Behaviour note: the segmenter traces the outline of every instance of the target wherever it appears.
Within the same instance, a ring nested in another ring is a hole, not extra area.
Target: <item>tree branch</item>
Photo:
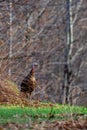
[[[73,25],[74,25],[76,20],[78,16],[78,13],[81,7],[83,0],[80,0],[80,1],[77,6],[76,13],[76,14],[73,20]]]

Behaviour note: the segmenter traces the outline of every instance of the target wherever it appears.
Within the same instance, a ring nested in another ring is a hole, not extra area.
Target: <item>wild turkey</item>
[[[34,71],[35,70],[35,66],[39,66],[38,65],[37,63],[33,63],[30,73],[25,77],[21,83],[20,88],[20,92],[26,96],[28,99],[30,95],[31,97],[31,94],[34,90],[36,86],[37,83],[36,82]]]

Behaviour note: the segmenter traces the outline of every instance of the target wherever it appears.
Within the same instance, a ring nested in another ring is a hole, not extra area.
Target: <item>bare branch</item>
[[[73,63],[75,61],[76,57],[78,57],[81,52],[83,51],[84,47],[83,46],[79,48],[74,56],[72,57],[71,62]]]
[[[73,26],[78,16],[79,11],[81,7],[83,0],[79,0],[81,1],[78,3],[76,11],[75,16],[73,20]]]

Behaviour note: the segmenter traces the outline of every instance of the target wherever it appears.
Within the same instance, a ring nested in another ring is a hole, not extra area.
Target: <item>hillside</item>
[[[59,129],[64,130],[70,129],[77,130],[75,129],[82,130],[87,129],[87,109],[86,107],[72,106],[68,105],[64,105],[56,104],[48,102],[49,103],[37,101],[31,100],[31,101],[24,98],[23,95],[21,98],[20,92],[16,84],[15,84],[7,79],[8,80],[2,80],[0,83],[0,129],[3,130],[15,129],[20,130],[29,130],[27,129],[37,130],[41,129],[42,130],[48,130],[50,129],[55,130]]]

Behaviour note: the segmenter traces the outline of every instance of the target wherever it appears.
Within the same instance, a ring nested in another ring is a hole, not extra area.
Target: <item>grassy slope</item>
[[[41,108],[40,105],[37,107],[25,107],[23,108],[19,106],[2,106],[1,104],[0,109],[0,124],[8,123],[12,122],[23,123],[29,123],[32,119],[32,121],[36,121],[37,119],[37,121],[50,120],[64,120],[68,119],[67,120],[71,118],[76,119],[77,119],[82,116],[84,119],[86,114],[87,116],[87,108],[74,106],[71,107],[66,105],[51,105],[51,106],[47,104],[47,107],[45,103],[45,105],[41,104]]]

